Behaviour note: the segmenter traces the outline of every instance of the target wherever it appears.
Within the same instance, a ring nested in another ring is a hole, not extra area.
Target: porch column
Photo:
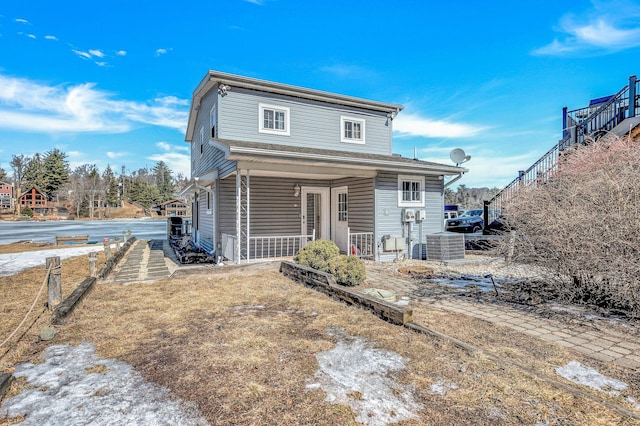
[[[246,208],[245,206],[246,222],[246,257],[248,263],[250,259],[250,251],[249,253],[250,245],[250,170],[247,169],[246,174],[246,183],[245,200]]]
[[[240,257],[241,253],[241,171],[237,169],[236,176],[236,235],[234,251],[235,251],[235,259],[237,264],[239,264],[241,259]]]

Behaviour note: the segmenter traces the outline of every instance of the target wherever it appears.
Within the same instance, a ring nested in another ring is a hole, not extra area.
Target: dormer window
[[[365,120],[351,117],[341,116],[341,142],[352,143],[365,144]]]
[[[266,133],[290,136],[289,121],[290,108],[264,104],[259,104],[259,133]]]

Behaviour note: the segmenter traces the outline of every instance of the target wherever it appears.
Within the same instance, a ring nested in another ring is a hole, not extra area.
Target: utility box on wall
[[[464,235],[450,232],[441,232],[443,233],[429,234],[426,235],[426,242],[427,260],[439,260],[443,261],[454,260],[463,260],[465,257],[465,246]]]

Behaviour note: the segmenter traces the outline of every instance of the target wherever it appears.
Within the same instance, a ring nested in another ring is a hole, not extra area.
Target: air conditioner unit
[[[427,260],[439,260],[443,261],[456,260],[463,260],[465,257],[465,242],[463,234],[444,232],[443,233],[429,234],[426,235],[426,248]]]

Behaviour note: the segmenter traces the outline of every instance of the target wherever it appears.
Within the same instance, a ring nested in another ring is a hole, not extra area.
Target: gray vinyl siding
[[[215,226],[215,191],[212,195],[210,209],[207,209],[207,195],[206,191],[199,191],[199,209],[198,213],[199,217],[199,243],[201,248],[210,253],[214,252],[215,248],[216,238],[214,234]]]
[[[219,176],[226,176],[236,170],[236,162],[224,159],[224,152],[214,147],[210,146],[208,142],[211,138],[211,121],[210,112],[213,105],[218,102],[218,98],[217,89],[214,88],[205,95],[201,101],[201,105],[198,111],[193,139],[191,143],[191,150],[192,168],[191,172],[192,176],[199,176],[218,168]],[[200,128],[204,129],[204,139],[203,154],[200,153]],[[220,128],[220,118],[218,118],[218,128]],[[218,117],[221,115],[218,107]]]
[[[348,186],[347,206],[348,212],[348,226],[352,232],[373,232],[375,224],[374,213],[374,202],[375,198],[374,187],[374,178],[347,178],[333,181],[332,186],[337,187]]]
[[[391,155],[392,130],[391,121],[387,122],[386,113],[371,111],[301,99],[236,88],[232,88],[225,97],[219,97],[218,120],[218,136],[222,139],[277,144],[311,148]],[[259,133],[259,103],[290,108],[290,136]],[[341,115],[365,120],[365,144],[345,143],[341,141],[340,134],[341,128],[340,119]]]
[[[375,200],[376,222],[375,238],[380,246],[380,261],[392,260],[396,258],[395,252],[383,252],[382,238],[386,235],[393,237],[410,237],[411,245],[411,256],[416,257],[420,251],[417,246],[421,240],[424,245],[426,234],[442,232],[443,220],[444,203],[442,195],[443,191],[443,183],[436,176],[425,176],[425,206],[419,209],[426,209],[426,219],[422,224],[422,232],[420,232],[420,223],[411,224],[411,233],[407,236],[406,227],[402,221],[403,207],[398,207],[398,173],[380,173],[376,179]],[[402,253],[407,255],[407,249]]]
[[[219,180],[218,191],[218,216],[219,232],[232,235],[236,235],[236,181],[235,175],[227,178]]]

